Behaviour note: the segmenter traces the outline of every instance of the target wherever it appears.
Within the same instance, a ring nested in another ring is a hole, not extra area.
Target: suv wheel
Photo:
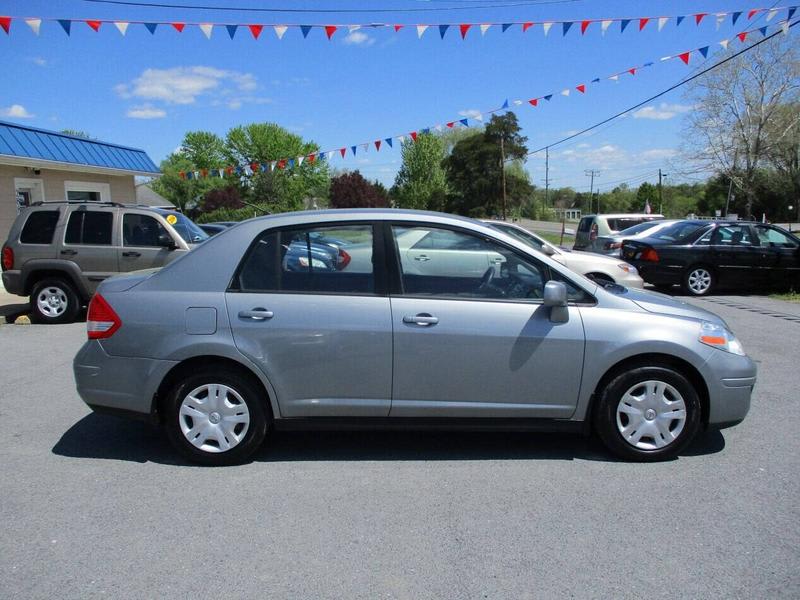
[[[268,410],[265,406],[263,391],[248,378],[231,369],[217,367],[208,370],[201,374],[187,374],[174,385],[166,398],[165,411],[165,424],[168,437],[177,450],[188,459],[197,463],[214,466],[242,463],[255,452],[265,439],[268,422]]]
[[[74,321],[78,313],[80,306],[79,298],[71,285],[61,278],[43,279],[34,285],[30,298],[32,322],[43,324],[51,324],[70,323]]]
[[[649,462],[673,458],[690,443],[699,428],[701,413],[699,398],[691,383],[680,373],[668,367],[650,366],[636,368],[618,375],[601,391],[594,417],[595,429],[608,449],[624,459]]]

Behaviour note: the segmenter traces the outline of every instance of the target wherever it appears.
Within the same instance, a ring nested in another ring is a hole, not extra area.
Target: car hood
[[[102,292],[116,293],[126,291],[132,288],[143,281],[147,279],[161,269],[159,268],[148,269],[140,270],[114,276],[103,281],[97,291]]]
[[[709,321],[728,327],[722,318],[711,312],[658,292],[628,288],[624,297],[633,302],[642,309],[648,312]]]

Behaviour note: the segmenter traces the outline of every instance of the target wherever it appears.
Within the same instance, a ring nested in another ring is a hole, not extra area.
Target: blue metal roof
[[[78,165],[146,173],[159,173],[159,169],[143,150],[123,146],[20,125],[0,120],[0,155],[66,163]]]

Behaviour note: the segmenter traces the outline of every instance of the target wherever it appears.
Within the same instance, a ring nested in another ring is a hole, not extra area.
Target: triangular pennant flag
[[[381,140],[376,140],[374,143],[376,150],[376,151],[380,151],[381,144]]]
[[[481,35],[485,35],[486,31],[491,27],[491,24],[482,24],[480,25]]]
[[[254,39],[258,39],[263,29],[263,25],[257,24],[250,24],[252,25],[248,25],[248,29],[249,29]]]
[[[522,104],[522,101],[520,100],[515,100],[514,99],[513,104],[518,106]]]
[[[545,96],[544,95],[544,99],[547,101],[550,101],[552,97],[552,94],[550,94]]]
[[[502,33],[504,33],[514,24],[508,23],[505,23],[504,25],[503,23],[501,27]]]
[[[286,159],[282,159],[278,161],[278,168],[283,169],[285,169],[287,163]]]
[[[649,18],[640,18],[639,21],[639,31],[642,31],[650,20]]]
[[[479,113],[472,118],[475,120],[481,122],[483,122],[483,115]],[[520,104],[523,102],[519,101],[515,101],[515,102]]]
[[[562,36],[566,36],[566,35],[571,27],[572,27],[573,23],[572,21],[564,21],[562,25]]]
[[[626,71],[632,75],[635,75],[636,73],[637,68],[635,67],[628,69],[628,71]]]
[[[128,22],[124,22],[116,21],[118,22],[114,22],[115,27],[117,28],[121,35],[125,36],[128,28],[129,24]]]
[[[102,24],[102,21],[96,20],[85,20],[86,24],[92,29],[96,32],[98,32]]]
[[[623,32],[629,24],[631,20],[632,19],[622,19],[620,22],[621,27],[620,30],[621,34]]]
[[[787,13],[787,21],[791,20],[796,11],[797,7],[790,7]]]
[[[351,33],[358,30],[359,28],[360,30],[362,26],[360,25],[348,25],[348,31]]]
[[[707,13],[698,13],[694,15],[695,19],[696,25],[699,25],[705,16],[707,16]]]
[[[390,148],[393,147],[393,140],[390,136],[389,138],[385,138],[385,141]]]
[[[405,141],[405,136],[401,135],[395,137],[402,145]]]
[[[745,42],[748,34],[749,33],[745,31],[738,34],[737,35],[738,39],[743,43]]]
[[[600,82],[600,78],[596,78],[592,80],[591,79],[591,83],[598,83]]]
[[[581,33],[583,36],[591,23],[591,21],[589,20],[585,20],[581,22]]]
[[[410,132],[410,134],[409,134],[413,142],[416,142],[417,140],[417,133],[415,132]]]
[[[302,31],[303,38],[307,38],[308,35],[312,28],[312,26],[310,25],[300,25],[301,33]]]
[[[281,40],[286,32],[288,28],[287,26],[283,25],[274,25],[273,28],[279,40]]]
[[[772,20],[776,15],[778,11],[778,9],[771,9],[768,13],[767,17],[766,18],[766,22],[768,22]]]
[[[193,174],[194,176],[193,172],[190,171],[185,173],[185,178],[188,180],[194,179]]]
[[[443,130],[443,128],[441,124],[437,124],[435,127],[435,130],[439,132],[442,132]],[[482,118],[478,120],[482,120]]]
[[[277,162],[275,161],[270,161],[269,163],[269,167],[270,171],[274,171],[277,164]]]
[[[305,158],[304,156],[300,156],[296,158],[297,162],[297,166],[301,166]]]
[[[570,94],[570,90],[568,89],[564,89],[563,91],[562,89],[561,95],[565,96],[569,96]]]
[[[260,167],[261,172],[265,172],[269,169],[268,164],[264,163],[263,162],[260,166]],[[221,172],[220,175],[221,176],[222,176]]]
[[[535,99],[531,99],[528,101],[532,106],[536,107],[538,104],[538,98],[533,98]]]
[[[465,39],[467,33],[471,27],[473,25],[469,24],[461,24],[459,27],[462,39]]]
[[[699,48],[699,51],[703,57],[703,58],[707,58],[709,49],[709,46],[707,46]]]
[[[730,40],[726,39],[719,42],[719,43],[723,48],[727,50],[729,42],[729,41]]]
[[[443,25],[439,25],[439,31],[441,40],[442,39],[444,39],[446,33],[450,26],[449,24],[441,24]]]
[[[740,17],[742,13],[741,11],[737,11],[732,13],[732,25],[735,25],[737,21]]]
[[[687,65],[689,64],[690,54],[690,52],[685,52],[678,55],[678,57]]]
[[[535,24],[532,22],[525,22],[524,24],[523,22],[522,29],[523,33],[525,32],[533,26]]]
[[[759,31],[763,37],[767,35],[767,26],[762,26],[764,27],[759,28]]]
[[[612,24],[613,20],[608,19],[606,20],[602,20],[601,23],[601,31],[602,35],[606,35],[605,34],[610,25]]]
[[[427,25],[417,25],[416,27],[418,38],[421,38],[429,26]]]
[[[658,28],[657,26],[658,31],[661,31],[670,18],[668,17],[660,17],[658,20]]]
[[[718,13],[716,16],[716,30],[719,30],[721,26],[724,22],[726,17],[727,17],[727,13]]]
[[[453,128],[455,124],[455,122],[449,122],[445,125],[449,128]]]
[[[337,26],[333,25],[326,25],[325,28],[325,32],[328,39],[330,40],[335,32],[338,30]]]
[[[430,128],[427,128],[427,127],[420,130],[421,133],[426,134],[430,133]]]
[[[464,119],[460,119],[460,121],[459,121],[463,126],[468,127],[468,119],[466,118],[462,118]]]
[[[208,176],[208,169],[201,169],[200,171],[201,177],[205,177],[204,178]]]
[[[747,16],[748,20],[750,19],[759,12],[762,10],[760,9],[753,9],[749,11]]]
[[[662,57],[659,59],[661,62],[669,60],[675,57],[670,55]]]
[[[4,17],[0,17],[0,28],[2,28],[8,35],[10,32],[10,27],[12,19],[11,17],[3,16]]]
[[[509,108],[509,104],[508,99],[506,99],[501,107],[501,109],[507,109]]]
[[[576,90],[577,90],[582,93],[585,93],[586,88],[585,84],[581,84],[577,86],[576,85]]]
[[[619,75],[613,75],[609,77],[609,80],[616,81],[618,81],[619,77]]]
[[[545,37],[546,36],[547,36],[553,24],[552,22],[543,22],[542,25]]]
[[[41,19],[35,18],[25,19],[26,24],[30,27],[34,34],[39,35],[41,23]]]
[[[312,153],[308,155],[307,159],[309,164],[313,164],[314,163],[316,159],[316,154],[314,153]]]
[[[63,19],[59,19],[58,22],[68,36],[70,35],[71,27],[71,20]],[[10,18],[9,21],[10,23]]]
[[[327,155],[323,154],[320,155],[321,160],[325,160],[330,161],[335,155],[335,150],[327,151]]]
[[[199,25],[199,27],[207,39],[210,39],[212,34],[213,28],[213,24],[208,23],[204,23]]]
[[[399,24],[395,25],[393,27],[395,33],[399,32],[404,26],[405,25]]]
[[[340,148],[339,151],[341,155],[342,158],[344,158],[346,153],[346,148],[342,147],[344,148]]]
[[[369,145],[368,143],[364,143],[359,145],[363,152],[367,152],[369,147]]]
[[[685,16],[678,16],[676,19],[676,26],[680,26],[683,21],[685,18]]]
[[[144,23],[144,25],[148,31],[152,34],[155,34],[156,28],[157,30],[158,23]]]
[[[230,24],[225,26],[229,35],[231,39],[234,39],[235,34],[238,28],[238,25],[232,25]]]
[[[187,175],[185,171],[180,171],[179,173],[179,177],[182,179],[186,179],[186,175]]]
[[[781,30],[784,35],[788,35],[789,32],[790,24],[788,20],[785,20],[781,26]]]
[[[172,28],[176,29],[179,32],[183,32],[183,31],[185,27],[185,23],[179,22],[174,22],[170,24],[174,27]]]

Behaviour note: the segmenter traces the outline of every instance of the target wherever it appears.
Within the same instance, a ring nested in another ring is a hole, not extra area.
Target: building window
[[[83,202],[90,201],[99,202],[101,199],[100,193],[95,191],[78,191],[69,190],[67,193],[67,200],[75,202]]]
[[[79,202],[109,202],[112,200],[110,192],[110,185],[107,183],[83,182],[79,181],[64,181],[65,192],[65,196],[68,201]]]

